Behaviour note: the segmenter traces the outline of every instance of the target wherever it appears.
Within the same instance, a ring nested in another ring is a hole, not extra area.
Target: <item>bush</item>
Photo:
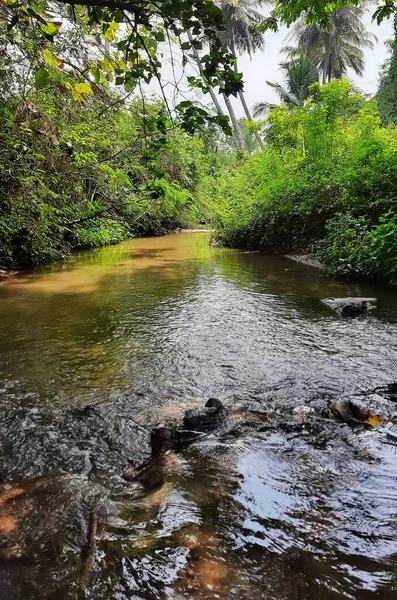
[[[373,276],[386,279],[392,283],[397,284],[397,215],[391,211],[380,217],[377,225],[371,227],[369,222],[364,216],[356,219],[350,215],[339,215],[328,222],[327,229],[327,236],[320,245],[322,257],[329,263],[332,270],[335,274]]]
[[[375,100],[366,101],[345,79],[320,86],[312,85],[311,96],[302,107],[291,111],[284,107],[277,107],[271,111],[267,123],[267,143],[264,153],[242,159],[235,158],[217,179],[212,179],[217,235],[227,245],[253,248],[273,253],[320,250],[336,272],[341,274],[377,276],[395,282],[395,264],[397,255],[395,243],[395,228],[397,209],[397,130],[394,126],[382,127]]]
[[[141,99],[121,108],[117,105],[103,112],[102,99],[79,104],[65,97],[57,88],[32,93],[29,99],[7,98],[0,99],[0,119],[3,125],[0,131],[0,268],[21,267],[49,262],[66,256],[76,249],[116,243],[130,236],[164,232],[172,228],[186,225],[201,218],[202,211],[192,192],[196,187],[200,162],[205,162],[202,142],[197,135],[190,143],[195,152],[189,156],[187,136],[177,128],[165,134],[155,126],[164,108],[157,100],[147,104],[143,114]]]

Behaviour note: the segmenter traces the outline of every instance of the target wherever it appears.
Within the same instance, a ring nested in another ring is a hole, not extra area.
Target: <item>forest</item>
[[[1,136],[0,155],[0,268],[9,271],[62,259],[78,249],[113,244],[129,237],[160,233],[197,224],[215,228],[215,237],[227,246],[257,249],[273,254],[300,252],[316,254],[334,273],[382,278],[393,284],[397,281],[396,151],[397,133],[397,40],[389,40],[389,59],[383,66],[376,95],[369,97],[348,79],[349,71],[361,75],[365,66],[363,49],[374,46],[375,36],[364,29],[363,13],[371,9],[378,22],[392,17],[394,3],[378,6],[342,3],[330,12],[325,3],[295,3],[293,12],[287,2],[276,3],[271,10],[262,1],[167,3],[160,9],[144,5],[124,11],[113,2],[87,5],[34,3],[9,0],[2,4],[0,27]],[[268,32],[276,30],[280,23],[292,24],[280,66],[284,83],[267,82],[281,100],[275,105],[262,100],[249,107],[244,96],[244,73],[239,73],[238,56],[264,49]],[[175,78],[172,99],[161,77],[162,61],[177,50],[182,53],[182,65],[191,96],[182,96]],[[238,119],[229,98],[234,97],[243,103],[245,117]],[[158,92],[147,84],[158,82]]]

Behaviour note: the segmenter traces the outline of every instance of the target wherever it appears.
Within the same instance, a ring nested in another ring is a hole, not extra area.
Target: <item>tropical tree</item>
[[[287,39],[297,41],[297,51],[305,54],[316,63],[322,74],[322,82],[325,83],[345,76],[349,67],[357,74],[362,76],[365,66],[363,48],[372,48],[377,37],[366,30],[363,23],[364,8],[359,6],[345,5],[330,13],[330,20],[329,27],[324,27],[317,23],[307,23],[306,16],[301,16],[296,23],[291,34]],[[291,47],[286,49],[291,51]]]
[[[384,124],[386,125],[393,121],[394,125],[397,121],[397,16],[394,17],[394,39],[388,42],[390,51],[390,55],[381,68],[379,88],[376,96],[381,117]]]
[[[280,67],[285,76],[285,86],[278,83],[267,81],[266,83],[274,89],[282,102],[290,108],[300,107],[309,95],[309,89],[312,84],[319,81],[319,71],[315,62],[303,54],[286,62],[281,62]],[[272,105],[267,102],[259,102],[254,105],[254,116],[257,117],[264,115]]]
[[[237,60],[237,54],[248,53],[250,57],[256,51],[264,48],[264,39],[263,34],[259,29],[259,24],[263,21],[264,17],[257,9],[266,4],[270,4],[268,0],[217,0],[216,3],[222,11],[224,23],[224,30],[220,32],[220,38],[225,46],[229,48],[231,52],[236,58],[234,65],[235,73],[239,72]],[[239,92],[239,97],[248,121],[252,121],[253,119],[245,99],[242,88]],[[261,148],[263,148],[263,141],[258,132],[254,133]]]
[[[264,48],[263,34],[259,32],[258,25],[263,19],[263,15],[255,8],[265,4],[265,0],[214,0],[214,3],[222,10],[223,26],[219,32],[219,37],[223,46],[227,47],[235,57],[234,69],[237,82],[240,77],[237,60],[237,55],[246,52],[251,56],[254,51]],[[228,95],[223,91],[224,101],[231,120],[236,146],[241,149],[246,148],[241,129],[232,104]],[[203,65],[198,51],[194,48],[192,32],[188,31],[188,39],[193,49],[192,53],[201,74]],[[224,114],[214,89],[210,87],[209,93],[219,115]],[[248,121],[253,120],[242,90],[239,97]],[[263,142],[257,130],[254,134],[257,138],[259,144],[263,149]]]

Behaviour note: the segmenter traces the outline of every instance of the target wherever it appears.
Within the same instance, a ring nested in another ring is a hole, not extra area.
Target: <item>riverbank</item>
[[[189,227],[192,223],[208,220],[206,204],[198,201],[194,193],[197,180],[209,161],[204,143],[199,136],[188,136],[178,127],[158,129],[156,124],[161,123],[162,105],[155,101],[147,102],[144,114],[140,102],[131,98],[126,106],[113,102],[108,110],[103,110],[104,99],[94,94],[89,102],[71,103],[55,86],[44,90],[31,91],[28,101],[10,95],[0,101],[0,121],[3,125],[0,131],[0,270],[29,268],[63,259],[80,250],[116,244],[132,237],[162,234],[180,227]]]
[[[368,101],[354,89],[345,79],[318,87],[314,86],[312,96],[302,107],[291,110],[285,106],[272,108],[268,116],[266,134],[267,143],[263,152],[230,160],[218,176],[207,178],[199,190],[204,195],[212,194],[218,239],[227,246],[262,251],[268,254],[315,255],[335,274],[353,277],[366,277],[385,281],[393,285],[397,283],[397,205],[395,191],[397,187],[397,127],[382,127],[375,100]]]

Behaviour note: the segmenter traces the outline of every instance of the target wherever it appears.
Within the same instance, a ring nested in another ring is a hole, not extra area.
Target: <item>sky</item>
[[[283,75],[279,69],[279,63],[286,58],[280,51],[286,43],[285,38],[289,30],[284,26],[278,33],[269,32],[265,33],[265,49],[253,55],[252,59],[247,55],[239,56],[238,63],[239,71],[243,73],[244,79],[244,87],[247,103],[251,110],[255,102],[264,101],[272,103],[279,103],[278,97],[272,88],[267,85],[266,80],[283,84]],[[373,50],[368,49],[364,50],[366,67],[362,78],[351,72],[347,75],[364,92],[371,95],[376,93],[379,75],[379,68],[384,62],[388,55],[388,49],[385,42],[393,37],[393,20],[386,20],[379,26],[371,20],[371,10],[365,17],[364,22],[367,30],[377,36],[378,40]],[[166,79],[173,80],[174,78],[169,57],[163,73]],[[232,102],[238,117],[245,116],[239,101],[232,97]],[[174,70],[178,80],[181,68],[178,64],[178,58],[175,56]],[[210,104],[210,97],[208,95],[200,97],[201,102]],[[166,91],[166,95],[171,99],[173,87],[171,83]]]

